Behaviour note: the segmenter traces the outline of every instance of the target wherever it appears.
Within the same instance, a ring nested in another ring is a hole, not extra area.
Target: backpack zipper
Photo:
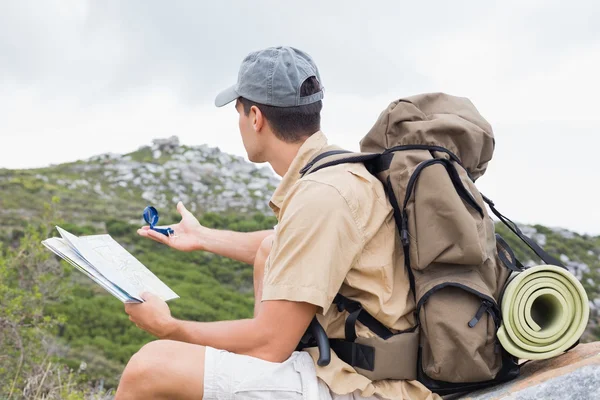
[[[475,316],[469,322],[469,328],[474,328],[479,322],[483,316],[483,314],[487,312],[494,320],[494,326],[495,324],[497,329],[499,324],[498,318],[494,309],[494,304],[487,300],[482,300],[481,305],[475,314]]]
[[[488,301],[484,300],[473,318],[469,321],[468,326],[471,328],[475,327],[482,317],[485,312],[489,312],[491,316],[495,319],[494,313],[490,311],[493,306],[493,304]]]

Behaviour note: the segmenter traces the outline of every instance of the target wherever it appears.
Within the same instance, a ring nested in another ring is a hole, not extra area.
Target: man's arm
[[[205,322],[182,321],[171,317],[168,305],[156,296],[144,294],[145,302],[140,304],[126,304],[125,308],[132,321],[139,327],[160,338],[180,341],[207,346],[232,352],[251,356],[272,362],[281,362],[287,359],[295,349],[310,323],[316,312],[317,306],[308,303],[280,300],[263,302],[256,316],[251,319],[229,321]]]
[[[202,226],[192,213],[187,210],[181,201],[176,207],[182,218],[178,224],[168,225],[176,233],[172,236],[166,236],[152,230],[146,225],[138,230],[138,234],[169,246],[177,250],[186,251],[202,250],[249,264],[254,264],[256,254],[263,240],[268,236],[273,234],[273,230],[256,231],[247,233],[213,229]]]
[[[266,237],[262,242],[255,258],[253,273],[253,277],[254,297],[255,301],[254,308],[254,317],[258,316],[258,312],[261,305],[265,267],[266,262],[271,250],[274,239],[274,235]]]
[[[166,338],[191,343],[200,344],[240,354],[250,355],[270,362],[281,362],[287,359],[295,349],[310,323],[316,312],[316,306],[308,303],[302,303],[281,300],[263,302],[257,316],[252,319],[203,323],[176,320],[173,330]]]
[[[205,228],[208,230],[199,236],[200,245],[199,249],[249,264],[255,264],[255,258],[263,240],[269,236],[274,234],[274,230],[269,230],[250,232],[238,232]]]

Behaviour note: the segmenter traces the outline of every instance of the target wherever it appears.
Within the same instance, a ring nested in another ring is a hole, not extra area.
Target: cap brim
[[[235,85],[224,90],[216,96],[215,100],[215,104],[217,107],[221,107],[225,105],[230,103],[240,97],[240,96],[235,89]]]

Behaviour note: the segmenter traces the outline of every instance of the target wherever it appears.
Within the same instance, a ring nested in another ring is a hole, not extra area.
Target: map
[[[78,237],[57,226],[59,232],[62,238],[49,238],[42,242],[47,248],[81,271],[120,300],[124,302],[142,302],[141,293],[148,292],[156,295],[166,301],[180,297],[174,292],[138,260],[108,234],[84,236]]]

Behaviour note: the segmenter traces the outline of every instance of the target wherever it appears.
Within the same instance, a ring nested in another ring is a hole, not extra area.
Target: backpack
[[[373,127],[361,141],[361,153],[354,153],[330,146],[314,157],[299,173],[304,176],[341,163],[361,163],[382,182],[392,207],[415,305],[415,325],[406,331],[393,332],[378,321],[357,302],[338,294],[334,301],[339,310],[348,312],[345,324],[345,339],[328,339],[329,344],[338,357],[372,380],[389,379],[417,379],[432,391],[441,395],[472,391],[513,379],[519,375],[518,360],[503,349],[495,336],[502,321],[500,302],[502,291],[512,271],[522,271],[523,267],[505,241],[494,232],[494,224],[484,204],[546,263],[561,266],[561,262],[549,255],[495,208],[494,203],[480,193],[474,183],[485,171],[492,156],[495,144],[491,127],[468,99],[433,92],[393,101],[381,114]],[[319,366],[328,364],[327,345],[314,338],[326,336],[315,318],[298,349],[318,344],[321,355]],[[354,330],[358,320],[376,334],[371,338],[357,338]]]

